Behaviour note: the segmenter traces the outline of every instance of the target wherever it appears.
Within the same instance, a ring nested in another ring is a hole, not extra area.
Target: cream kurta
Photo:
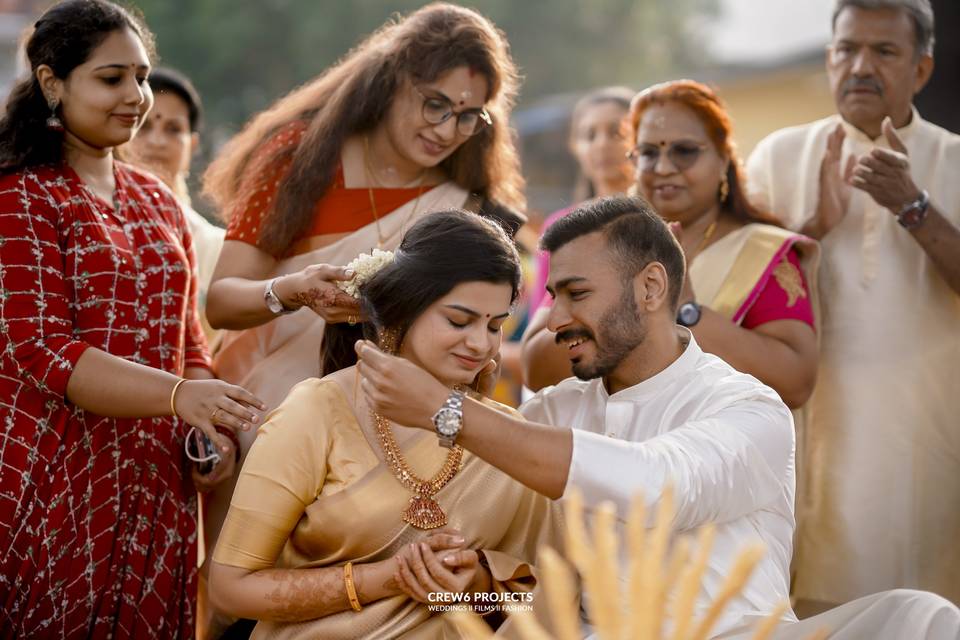
[[[903,586],[929,589],[960,603],[960,386],[960,297],[952,291],[914,238],[864,192],[853,189],[850,207],[843,221],[823,238],[819,282],[822,313],[820,366],[817,386],[809,405],[809,452],[801,468],[811,470],[801,480],[806,498],[797,508],[799,528],[794,595],[801,598],[841,603],[869,593]],[[748,162],[749,181],[758,203],[782,216],[792,228],[800,228],[816,209],[819,167],[829,133],[841,119],[836,116],[810,124],[778,131],[760,143]],[[943,215],[960,227],[960,137],[922,120],[915,110],[910,124],[898,131],[909,152],[913,178]],[[867,153],[873,147],[889,148],[884,138],[873,141],[847,123],[844,156]]]

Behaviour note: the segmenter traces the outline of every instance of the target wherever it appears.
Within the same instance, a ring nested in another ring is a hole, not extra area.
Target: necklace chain
[[[447,455],[444,463],[440,470],[430,479],[422,479],[414,473],[403,456],[393,435],[389,421],[375,412],[370,411],[388,467],[399,482],[414,494],[411,498],[409,506],[402,513],[403,520],[420,529],[430,529],[444,526],[447,521],[446,515],[432,496],[438,492],[458,473],[462,465],[463,449],[459,446],[454,446]]]
[[[378,248],[383,248],[385,240],[382,231],[374,194],[372,184],[376,183],[378,187],[383,187],[382,183],[378,180],[371,164],[370,157],[369,139],[367,135],[363,135],[363,159],[364,169],[368,182],[367,189],[370,205],[375,221],[378,239]],[[414,218],[419,206],[424,187],[424,179],[427,168],[423,168],[418,176],[416,185],[418,189],[417,195],[411,212],[402,223],[400,229],[400,237],[404,235],[407,224]]]
[[[715,218],[706,229],[700,242],[697,246],[693,254],[695,256],[699,254],[702,251],[716,231],[718,221]]]

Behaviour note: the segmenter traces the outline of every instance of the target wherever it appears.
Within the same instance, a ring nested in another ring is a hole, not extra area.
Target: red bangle
[[[217,432],[229,438],[233,444],[235,449],[235,462],[239,464],[241,456],[241,448],[239,439],[233,431],[222,426],[216,425],[215,428]]]

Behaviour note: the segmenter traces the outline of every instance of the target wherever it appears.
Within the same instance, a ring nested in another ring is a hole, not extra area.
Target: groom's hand
[[[360,378],[360,388],[371,409],[385,418],[405,426],[434,430],[431,418],[443,404],[450,391],[425,370],[405,359],[382,352],[371,341],[361,340],[354,345],[358,356],[357,366]]]

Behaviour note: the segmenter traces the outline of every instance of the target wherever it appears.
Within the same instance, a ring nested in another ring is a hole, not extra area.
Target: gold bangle
[[[356,590],[353,575],[353,562],[348,562],[344,567],[344,580],[346,593],[351,607],[354,611],[359,612],[362,608]]]
[[[179,387],[188,380],[185,378],[180,378],[175,385],[172,390],[170,398],[170,402],[171,414],[175,417],[179,417],[176,411],[175,406],[175,397]]]

